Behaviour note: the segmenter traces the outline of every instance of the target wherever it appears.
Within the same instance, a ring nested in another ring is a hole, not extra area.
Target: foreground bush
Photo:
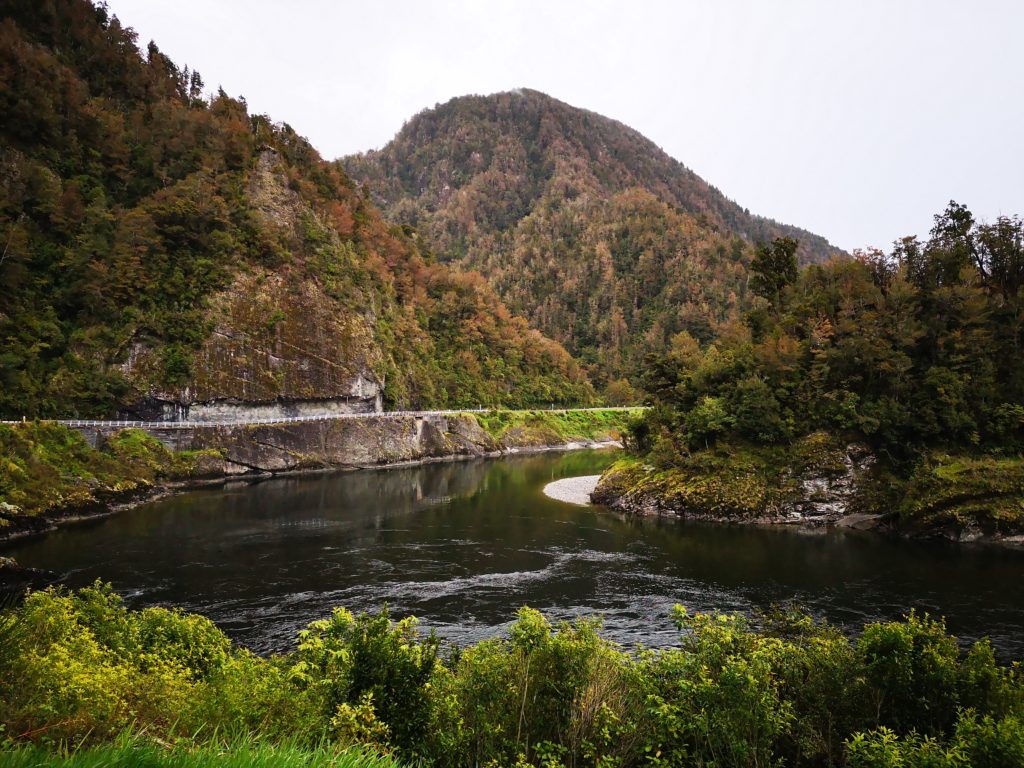
[[[301,633],[294,653],[265,659],[233,646],[213,624],[202,617],[156,608],[129,612],[110,588],[99,585],[76,592],[38,591],[0,621],[0,723],[10,751],[0,754],[3,765],[191,765],[202,756],[225,755],[226,765],[261,765],[276,745],[289,745],[276,765],[332,765],[337,751],[359,745],[406,763],[445,766],[858,766],[1024,766],[1024,690],[1018,666],[998,666],[987,642],[962,651],[941,621],[912,613],[902,621],[867,625],[856,641],[795,611],[765,615],[757,632],[738,616],[674,613],[682,637],[678,648],[627,652],[601,637],[594,619],[553,626],[538,612],[524,608],[507,634],[440,657],[437,637],[420,635],[412,618],[394,623],[386,613],[355,616],[341,609]],[[67,763],[38,762],[39,757],[80,745],[128,750],[122,734],[134,732],[177,748],[168,753],[132,742],[131,761],[86,762],[104,749],[73,755]],[[46,748],[38,753],[19,746],[33,743]]]

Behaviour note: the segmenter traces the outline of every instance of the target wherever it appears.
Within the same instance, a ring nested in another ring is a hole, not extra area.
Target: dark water
[[[297,630],[338,604],[357,611],[375,609],[386,600],[397,615],[413,614],[454,642],[467,642],[490,636],[508,624],[518,606],[529,604],[556,618],[603,614],[607,635],[625,644],[667,645],[677,641],[668,613],[675,602],[700,610],[747,610],[787,601],[798,602],[818,616],[854,628],[869,620],[896,618],[911,608],[946,615],[950,630],[967,640],[989,634],[1003,658],[1024,658],[1024,553],[999,549],[901,541],[859,532],[806,533],[801,531],[627,520],[605,510],[570,506],[542,496],[543,485],[556,478],[597,473],[615,457],[609,452],[587,451],[292,478],[181,495],[105,519],[68,527],[45,537],[5,548],[23,564],[58,571],[74,586],[107,579],[135,605],[172,604],[210,616],[235,639],[259,651],[288,648]]]

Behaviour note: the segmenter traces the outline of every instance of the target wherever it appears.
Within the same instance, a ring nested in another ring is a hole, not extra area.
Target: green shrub
[[[648,757],[656,764],[672,765],[743,766],[777,764],[776,744],[793,723],[793,704],[781,699],[773,670],[783,645],[781,640],[750,631],[743,620],[735,616],[719,614],[689,614],[681,605],[675,608],[675,621],[685,633],[682,648],[663,652],[649,661],[653,687],[648,699],[651,733],[656,737],[646,745]]]
[[[439,658],[436,637],[420,637],[413,619],[392,622],[387,611],[355,616],[341,609],[301,633],[296,651],[267,659],[231,646],[223,634],[205,618],[164,609],[127,610],[110,588],[99,585],[74,592],[33,592],[22,607],[0,616],[0,764],[43,752],[8,751],[27,741],[47,745],[47,756],[85,745],[121,744],[125,734],[140,734],[177,749],[148,758],[146,748],[88,754],[188,761],[195,754],[250,761],[261,745],[286,745],[287,760],[330,761],[339,749],[360,745],[416,763],[463,768],[482,766],[558,767],[697,766],[1018,766],[1024,763],[1024,689],[1017,666],[999,667],[987,642],[962,653],[941,622],[911,613],[904,621],[870,624],[855,641],[797,611],[774,611],[758,618],[761,630],[732,615],[675,613],[682,636],[679,648],[626,652],[600,636],[598,622],[584,619],[553,626],[539,613],[524,607],[507,633]]]
[[[290,672],[293,679],[319,699],[325,715],[341,735],[371,733],[387,740],[403,754],[415,755],[425,735],[430,716],[429,682],[436,666],[439,641],[433,633],[421,640],[416,630],[416,619],[407,618],[393,624],[385,607],[379,614],[354,616],[345,609],[335,609],[330,619],[314,622],[300,633],[296,661]]]
[[[545,765],[613,764],[630,752],[638,737],[636,723],[630,721],[641,707],[632,681],[633,664],[613,645],[599,638],[597,622],[583,620],[554,629],[540,613],[527,608],[520,609],[507,639],[497,638],[479,643],[458,655],[442,692],[457,702],[450,714],[463,741],[457,759],[443,760],[443,764],[473,766],[495,761],[501,765],[513,765],[519,760],[533,760]]]
[[[968,710],[959,717],[953,737],[945,744],[932,737],[922,737],[913,732],[903,737],[884,727],[872,732],[855,734],[847,743],[847,765],[851,768],[1017,768],[1024,764],[1024,721],[1014,716],[996,720],[989,716],[980,718],[972,711]]]
[[[878,724],[903,732],[914,730],[927,734],[940,733],[954,722],[959,701],[957,682],[960,652],[955,638],[946,634],[944,622],[919,615],[912,611],[904,622],[875,623],[866,626],[857,644]]]
[[[17,652],[0,654],[0,683],[4,695],[0,702],[0,721],[9,733],[30,739],[56,742],[101,741],[128,729],[140,727],[157,736],[205,731],[225,736],[257,730],[292,738],[317,736],[317,720],[303,693],[295,689],[275,663],[232,648],[226,636],[205,617],[157,608],[129,612],[109,587],[98,585],[71,593],[49,590],[31,593],[13,618],[13,630],[7,633]]]

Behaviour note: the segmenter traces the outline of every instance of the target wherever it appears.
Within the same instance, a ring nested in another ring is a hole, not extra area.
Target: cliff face
[[[254,265],[234,275],[230,285],[207,299],[205,322],[212,330],[196,351],[191,375],[184,385],[170,390],[161,384],[161,361],[155,348],[136,343],[121,370],[145,399],[130,411],[144,417],[197,420],[265,418],[314,412],[367,412],[381,409],[383,387],[378,375],[383,363],[381,344],[375,336],[373,305],[380,306],[385,297],[370,295],[371,291],[348,286],[345,303],[330,294],[322,279],[295,264],[286,264],[274,271]],[[265,147],[259,152],[245,194],[264,226],[273,229],[296,255],[307,250],[308,226],[322,239],[317,252],[345,253],[344,244],[336,229],[287,186],[286,167],[277,151]]]
[[[203,428],[195,431],[188,446],[190,450],[215,448],[224,456],[224,474],[259,472],[278,472],[336,467],[376,466],[437,458],[484,454],[499,451],[504,447],[482,430],[472,416],[440,416],[436,417],[382,417],[378,419],[354,419],[262,425]]]
[[[536,418],[528,415],[518,424],[497,433],[488,430],[477,416],[470,414],[372,417],[254,425],[218,425],[150,430],[151,434],[175,452],[199,452],[206,456],[221,456],[222,462],[204,460],[204,472],[220,475],[287,472],[301,470],[378,466],[437,459],[466,457],[567,446],[582,446],[602,441],[617,440],[626,422],[627,414],[594,415],[570,425],[553,427],[542,412]],[[100,436],[94,442],[101,446],[105,437]]]

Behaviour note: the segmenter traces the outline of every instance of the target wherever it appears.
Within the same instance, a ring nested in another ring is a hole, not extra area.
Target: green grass
[[[643,409],[625,410],[602,409],[598,410],[555,411],[539,409],[535,410],[498,410],[472,414],[483,429],[492,437],[500,442],[517,445],[550,445],[577,440],[596,440],[619,439],[625,431],[631,419],[635,418]]]
[[[396,768],[400,765],[391,758],[375,755],[355,749],[321,748],[306,749],[284,745],[273,745],[243,741],[226,746],[206,746],[195,748],[180,746],[168,747],[133,737],[125,737],[112,744],[90,747],[66,753],[55,753],[38,746],[24,747],[0,753],[0,764],[7,768]]]

